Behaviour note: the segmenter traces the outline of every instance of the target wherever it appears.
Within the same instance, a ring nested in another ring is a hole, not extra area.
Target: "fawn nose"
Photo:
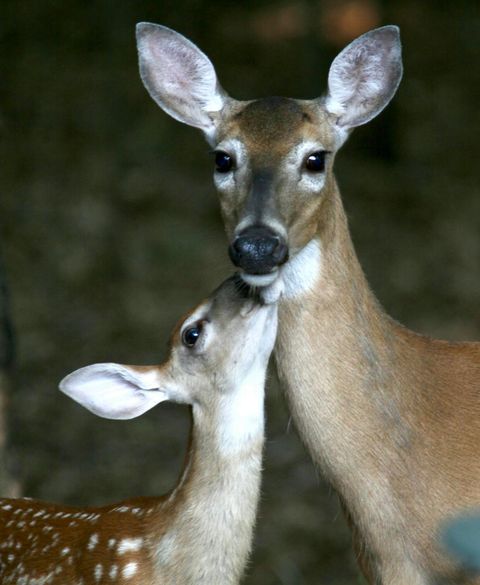
[[[288,252],[288,248],[284,240],[267,227],[261,226],[254,226],[244,229],[235,239],[229,248],[229,254],[231,259],[235,266],[242,268],[246,273],[253,274],[266,274],[282,264],[287,260]]]

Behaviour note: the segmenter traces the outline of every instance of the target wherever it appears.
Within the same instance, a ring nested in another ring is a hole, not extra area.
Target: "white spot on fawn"
[[[127,552],[133,551],[137,551],[141,549],[143,545],[143,538],[125,538],[119,542],[117,551],[119,555],[125,554]]]
[[[90,536],[90,538],[87,547],[88,550],[93,550],[96,546],[98,543],[98,535],[95,533]]]
[[[94,572],[94,576],[96,581],[98,582],[101,580],[103,573],[103,567],[101,564],[97,564],[95,567]]]
[[[136,574],[138,566],[136,562],[131,562],[126,564],[123,568],[122,572],[122,576],[125,578],[130,578],[134,576]]]
[[[127,506],[120,506],[116,508],[115,507],[114,511],[117,512],[123,513],[131,511],[129,510],[131,509]]]

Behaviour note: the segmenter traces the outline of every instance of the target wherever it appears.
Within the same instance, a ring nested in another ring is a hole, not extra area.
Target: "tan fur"
[[[455,344],[434,340],[410,332],[385,315],[368,286],[351,243],[347,222],[332,170],[335,141],[332,122],[318,103],[297,102],[297,111],[285,101],[268,102],[270,109],[257,106],[258,121],[237,114],[224,126],[247,147],[249,169],[268,164],[274,169],[276,184],[274,215],[285,228],[292,257],[313,238],[321,249],[321,271],[315,291],[280,301],[278,339],[275,350],[276,365],[295,421],[312,458],[321,466],[341,497],[353,527],[357,551],[363,551],[360,564],[370,583],[428,584],[432,578],[463,582],[464,575],[451,566],[437,540],[440,522],[460,510],[480,504],[480,344]],[[326,170],[325,186],[320,195],[304,194],[296,188],[296,179],[288,176],[283,166],[290,150],[306,139],[316,141],[332,152]],[[248,191],[248,178],[220,198],[222,205],[236,208],[232,217],[241,218]],[[236,230],[226,217],[229,234]],[[243,112],[256,111],[250,102]],[[270,125],[282,123],[281,130]]]
[[[165,27],[142,22],[137,28],[140,70],[146,88],[157,104],[176,119],[201,129],[214,149],[229,156],[229,168],[220,166],[214,175],[233,260],[243,271],[245,281],[265,288],[264,297],[268,303],[283,293],[279,309],[279,333],[275,351],[277,366],[294,419],[309,452],[338,491],[351,525],[361,566],[370,583],[389,585],[425,585],[435,583],[463,583],[469,580],[448,561],[436,538],[440,521],[464,508],[480,505],[480,344],[451,344],[422,337],[401,327],[383,312],[367,284],[352,245],[347,222],[332,170],[335,154],[348,137],[350,131],[377,116],[394,95],[402,75],[401,44],[397,26],[379,27],[354,40],[335,58],[329,70],[326,96],[311,101],[272,97],[242,103],[229,97],[220,85],[209,59],[187,39]],[[251,229],[275,236],[290,258],[269,253],[252,240]],[[325,169],[307,164],[311,154],[319,162],[325,153]],[[234,250],[239,239],[250,240],[251,249]],[[172,52],[179,58],[168,60]]]
[[[478,455],[480,432],[480,344],[451,344],[417,335],[405,329],[384,314],[369,289],[354,255],[344,217],[336,240],[324,246],[322,280],[313,294],[280,303],[278,340],[275,352],[276,363],[298,429],[313,458],[322,468],[339,493],[354,524],[357,550],[366,552],[373,574],[384,583],[427,583],[433,578],[453,579],[455,575],[437,541],[438,526],[445,518],[467,507],[480,504],[480,459]]]
[[[208,299],[182,320],[172,333],[170,357],[164,365],[153,367],[123,367],[123,371],[149,381],[158,378],[159,389],[173,387],[172,394],[191,404],[192,420],[191,438],[183,472],[174,490],[163,497],[135,498],[102,507],[70,507],[27,499],[0,499],[0,585],[235,585],[240,582],[250,551],[259,496],[264,435],[263,391],[266,367],[276,334],[276,307],[261,306],[238,291],[230,278]],[[204,348],[192,350],[181,345],[181,331],[204,318],[210,324]],[[76,371],[64,380],[66,386],[75,382]]]

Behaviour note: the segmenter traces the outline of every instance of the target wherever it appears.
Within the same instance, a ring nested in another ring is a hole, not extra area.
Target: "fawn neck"
[[[195,404],[193,408],[193,424],[189,451],[184,472],[179,484],[167,501],[167,506],[171,506],[172,518],[161,536],[156,555],[158,570],[168,583],[191,583],[232,584],[239,582],[245,562],[250,550],[260,486],[264,421],[263,395],[264,375],[253,374],[234,392],[229,392],[208,406]]]

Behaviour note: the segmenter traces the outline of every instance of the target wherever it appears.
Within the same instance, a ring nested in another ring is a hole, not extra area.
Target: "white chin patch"
[[[248,285],[258,287],[265,287],[270,285],[278,278],[279,274],[278,270],[271,273],[260,275],[254,275],[246,273],[241,273],[241,277]]]
[[[271,284],[264,287],[261,292],[262,297],[265,303],[269,304],[277,302],[281,296],[285,299],[299,298],[315,290],[321,276],[321,245],[319,240],[313,239],[307,245],[288,261],[280,270],[276,279]]]
[[[242,272],[241,277],[248,285],[262,288],[261,295],[265,304],[271,304],[277,302],[281,296],[285,299],[299,298],[314,291],[317,287],[321,278],[322,268],[322,261],[321,242],[317,239],[313,239],[284,265],[280,268],[271,273],[263,275],[253,275]]]

